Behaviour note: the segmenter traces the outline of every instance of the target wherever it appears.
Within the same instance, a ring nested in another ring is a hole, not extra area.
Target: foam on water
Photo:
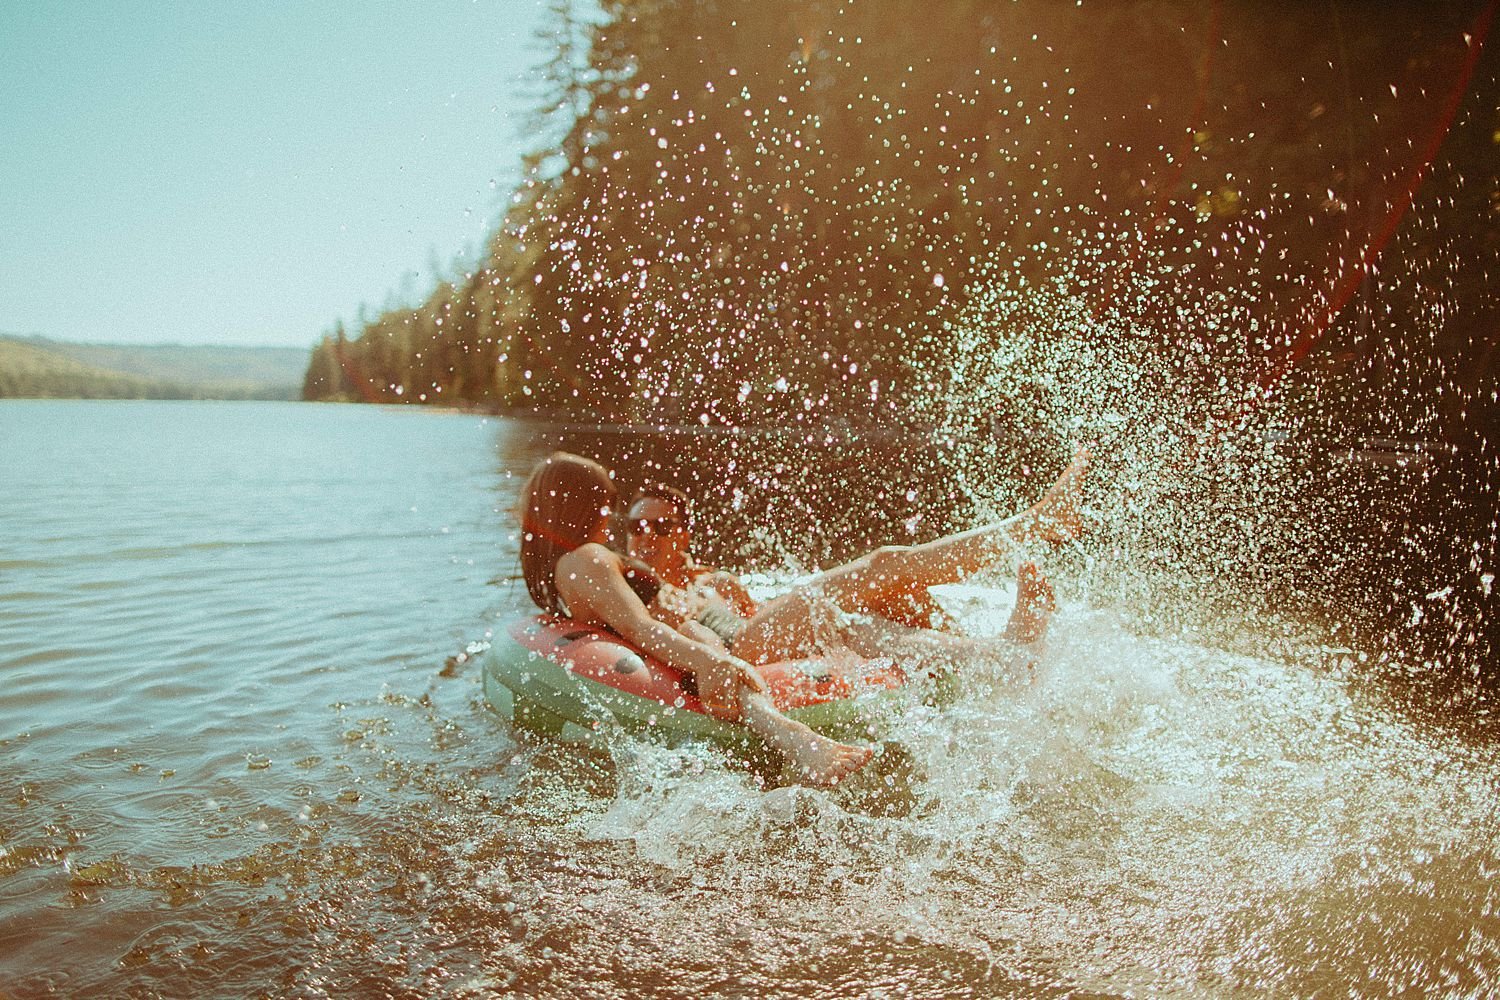
[[[678,892],[645,892],[668,922],[704,908],[728,921],[782,921],[789,906],[830,933],[952,949],[1016,971],[1043,961],[1063,982],[1109,992],[1247,989],[1303,990],[1333,983],[1484,990],[1493,972],[1463,955],[1472,930],[1493,941],[1492,890],[1475,900],[1474,868],[1494,869],[1498,769],[1492,755],[1413,728],[1328,668],[1226,652],[1188,639],[1137,636],[1110,612],[1075,606],[1058,615],[1033,682],[1004,656],[978,659],[935,706],[914,697],[886,719],[881,736],[911,757],[900,775],[862,776],[837,792],[773,786],[701,747],[675,748],[621,736],[610,745],[618,785],[612,797],[571,820],[584,841],[623,844],[670,886],[691,885],[690,904]],[[1003,623],[1003,601],[970,589],[963,620],[977,632],[995,632]],[[874,808],[897,793],[861,785],[899,782],[911,800],[902,809]]]

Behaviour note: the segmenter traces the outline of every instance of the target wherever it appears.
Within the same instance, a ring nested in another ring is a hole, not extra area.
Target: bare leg
[[[782,715],[765,694],[742,689],[740,700],[741,716],[747,726],[788,758],[800,780],[810,784],[830,786],[838,784],[843,778],[866,764],[874,753],[870,748],[840,743],[815,732],[805,725]]]
[[[817,651],[818,633],[814,614],[820,603],[849,612],[866,613],[902,620],[902,607],[911,601],[910,595],[936,585],[953,582],[1015,553],[1017,544],[1039,540],[1059,543],[1075,536],[1081,529],[1078,501],[1089,458],[1088,450],[1080,448],[1065,471],[1032,508],[1008,519],[912,547],[886,547],[822,574],[796,591],[768,602],[749,623],[736,644],[736,654],[757,663],[813,654]]]
[[[836,785],[842,778],[865,764],[873,753],[869,748],[840,743],[816,733],[804,724],[786,717],[777,709],[769,696],[739,683],[735,695],[725,694],[726,701],[737,696],[740,722],[786,756],[792,764],[800,780],[817,785]],[[697,622],[689,621],[679,627],[679,631],[693,639],[721,649],[725,648],[721,637]],[[700,691],[700,697],[713,697],[710,692]]]
[[[870,748],[837,742],[780,713],[767,694],[741,686],[739,696],[740,716],[745,725],[786,756],[800,779],[810,784],[832,786],[865,765],[874,753]],[[1019,569],[1017,601],[1003,637],[1023,644],[1035,641],[1044,635],[1056,605],[1053,589],[1034,563],[1026,562]],[[975,648],[976,640],[885,622],[876,622],[860,628],[871,630],[864,638],[875,639],[882,648],[869,650],[866,656],[895,651],[884,644],[907,645],[909,653],[948,654]]]
[[[860,586],[854,593],[861,598],[873,583],[877,591],[899,591],[954,582],[1015,552],[1017,545],[1033,541],[1062,542],[1073,538],[1083,529],[1078,504],[1090,457],[1086,448],[1079,449],[1066,469],[1031,508],[1008,519],[911,547],[881,549],[862,560],[829,572],[812,583],[827,586],[841,576],[855,576]]]
[[[925,663],[948,659],[960,664],[967,658],[984,655],[996,648],[992,638],[963,636],[943,631],[912,626],[872,616],[867,620],[849,623],[840,629],[839,638],[855,655],[864,657],[891,656],[899,662],[913,661]],[[1051,585],[1034,562],[1026,561],[1018,569],[1016,602],[1001,638],[1020,644],[1034,643],[1044,637],[1056,607],[1055,595]]]
[[[1045,635],[1052,614],[1056,608],[1055,596],[1050,584],[1040,572],[1036,564],[1028,561],[1022,564],[1018,573],[1018,591],[1016,604],[1003,635],[1007,639],[1021,643],[1034,642]]]

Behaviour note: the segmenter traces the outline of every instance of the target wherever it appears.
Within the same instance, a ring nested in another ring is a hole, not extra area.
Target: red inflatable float
[[[689,676],[643,653],[606,629],[579,625],[565,618],[545,615],[514,621],[496,638],[483,658],[486,700],[524,726],[566,738],[595,732],[611,720],[632,728],[651,728],[664,733],[734,742],[744,739],[745,729],[709,715],[695,693]],[[759,667],[779,710],[817,729],[845,728],[866,716],[873,696],[902,686],[908,677],[889,660],[844,659],[813,659],[777,662]]]

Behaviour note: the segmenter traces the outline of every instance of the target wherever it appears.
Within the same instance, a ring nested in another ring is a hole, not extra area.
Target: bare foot
[[[1018,574],[1018,590],[1016,604],[1003,634],[1006,639],[1022,643],[1034,642],[1045,635],[1051,616],[1056,609],[1055,592],[1034,562],[1027,561],[1020,566]]]
[[[799,779],[807,784],[833,786],[868,762],[873,754],[873,749],[837,742],[814,731],[804,724],[781,715],[765,692],[748,690],[741,692],[740,703],[743,719],[750,728],[787,757]]]
[[[1083,483],[1088,471],[1091,455],[1087,446],[1080,444],[1070,463],[1029,512],[1031,516],[1027,532],[1030,537],[1055,543],[1068,541],[1082,533],[1084,526],[1083,518],[1079,508]]]
[[[790,760],[799,779],[811,785],[834,786],[847,776],[865,765],[874,754],[871,748],[840,743],[804,727],[805,731],[788,739],[782,748]]]

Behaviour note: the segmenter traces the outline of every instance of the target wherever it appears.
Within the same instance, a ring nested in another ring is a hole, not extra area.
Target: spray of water
[[[759,943],[785,922],[838,938],[951,950],[1021,974],[1109,992],[1189,993],[1260,989],[1300,993],[1338,982],[1372,990],[1450,986],[1482,992],[1491,973],[1463,948],[1472,919],[1491,910],[1494,892],[1473,880],[1494,865],[1495,760],[1396,721],[1331,671],[1316,672],[1269,657],[1241,656],[1184,640],[1135,637],[1112,612],[1076,609],[1063,615],[1035,675],[1015,671],[1005,657],[977,658],[938,700],[917,693],[887,714],[882,728],[888,765],[835,793],[764,783],[705,751],[621,737],[610,745],[618,784],[613,796],[573,819],[581,839],[624,849],[659,880],[639,904],[661,919],[719,920]],[[973,632],[993,632],[1003,623],[1004,595],[958,588],[944,596]],[[785,945],[764,959],[773,970],[792,960]]]
[[[1266,352],[1257,284],[1205,282],[1153,233],[1093,231],[1065,248],[1035,248],[1032,259],[986,268],[966,307],[935,333],[924,426],[958,521],[977,522],[1016,510],[1071,441],[1092,441],[1091,535],[1048,560],[1065,606],[1032,670],[1001,646],[971,657],[936,687],[916,687],[880,717],[878,763],[836,792],[797,788],[707,751],[618,734],[606,743],[616,787],[570,817],[573,833],[612,863],[641,866],[629,886],[586,889],[577,907],[627,925],[661,961],[691,964],[705,940],[660,932],[687,920],[753,949],[743,976],[782,983],[816,970],[806,956],[866,949],[909,964],[911,949],[978,962],[1001,982],[1145,994],[1443,991],[1479,995],[1494,987],[1497,762],[1491,750],[1401,713],[1369,682],[1376,657],[1349,638],[1356,591],[1331,615],[1308,599],[1354,565],[1365,540],[1347,530],[1350,509],[1387,501],[1357,471],[1332,464],[1316,404],[1326,381],[1315,372],[1268,403],[1253,382]],[[941,595],[974,636],[998,634],[1010,607],[1003,566],[983,586],[950,588]],[[809,472],[793,443],[758,485],[787,491]],[[783,521],[762,526],[762,552],[806,551]],[[783,562],[771,586],[808,567]]]

